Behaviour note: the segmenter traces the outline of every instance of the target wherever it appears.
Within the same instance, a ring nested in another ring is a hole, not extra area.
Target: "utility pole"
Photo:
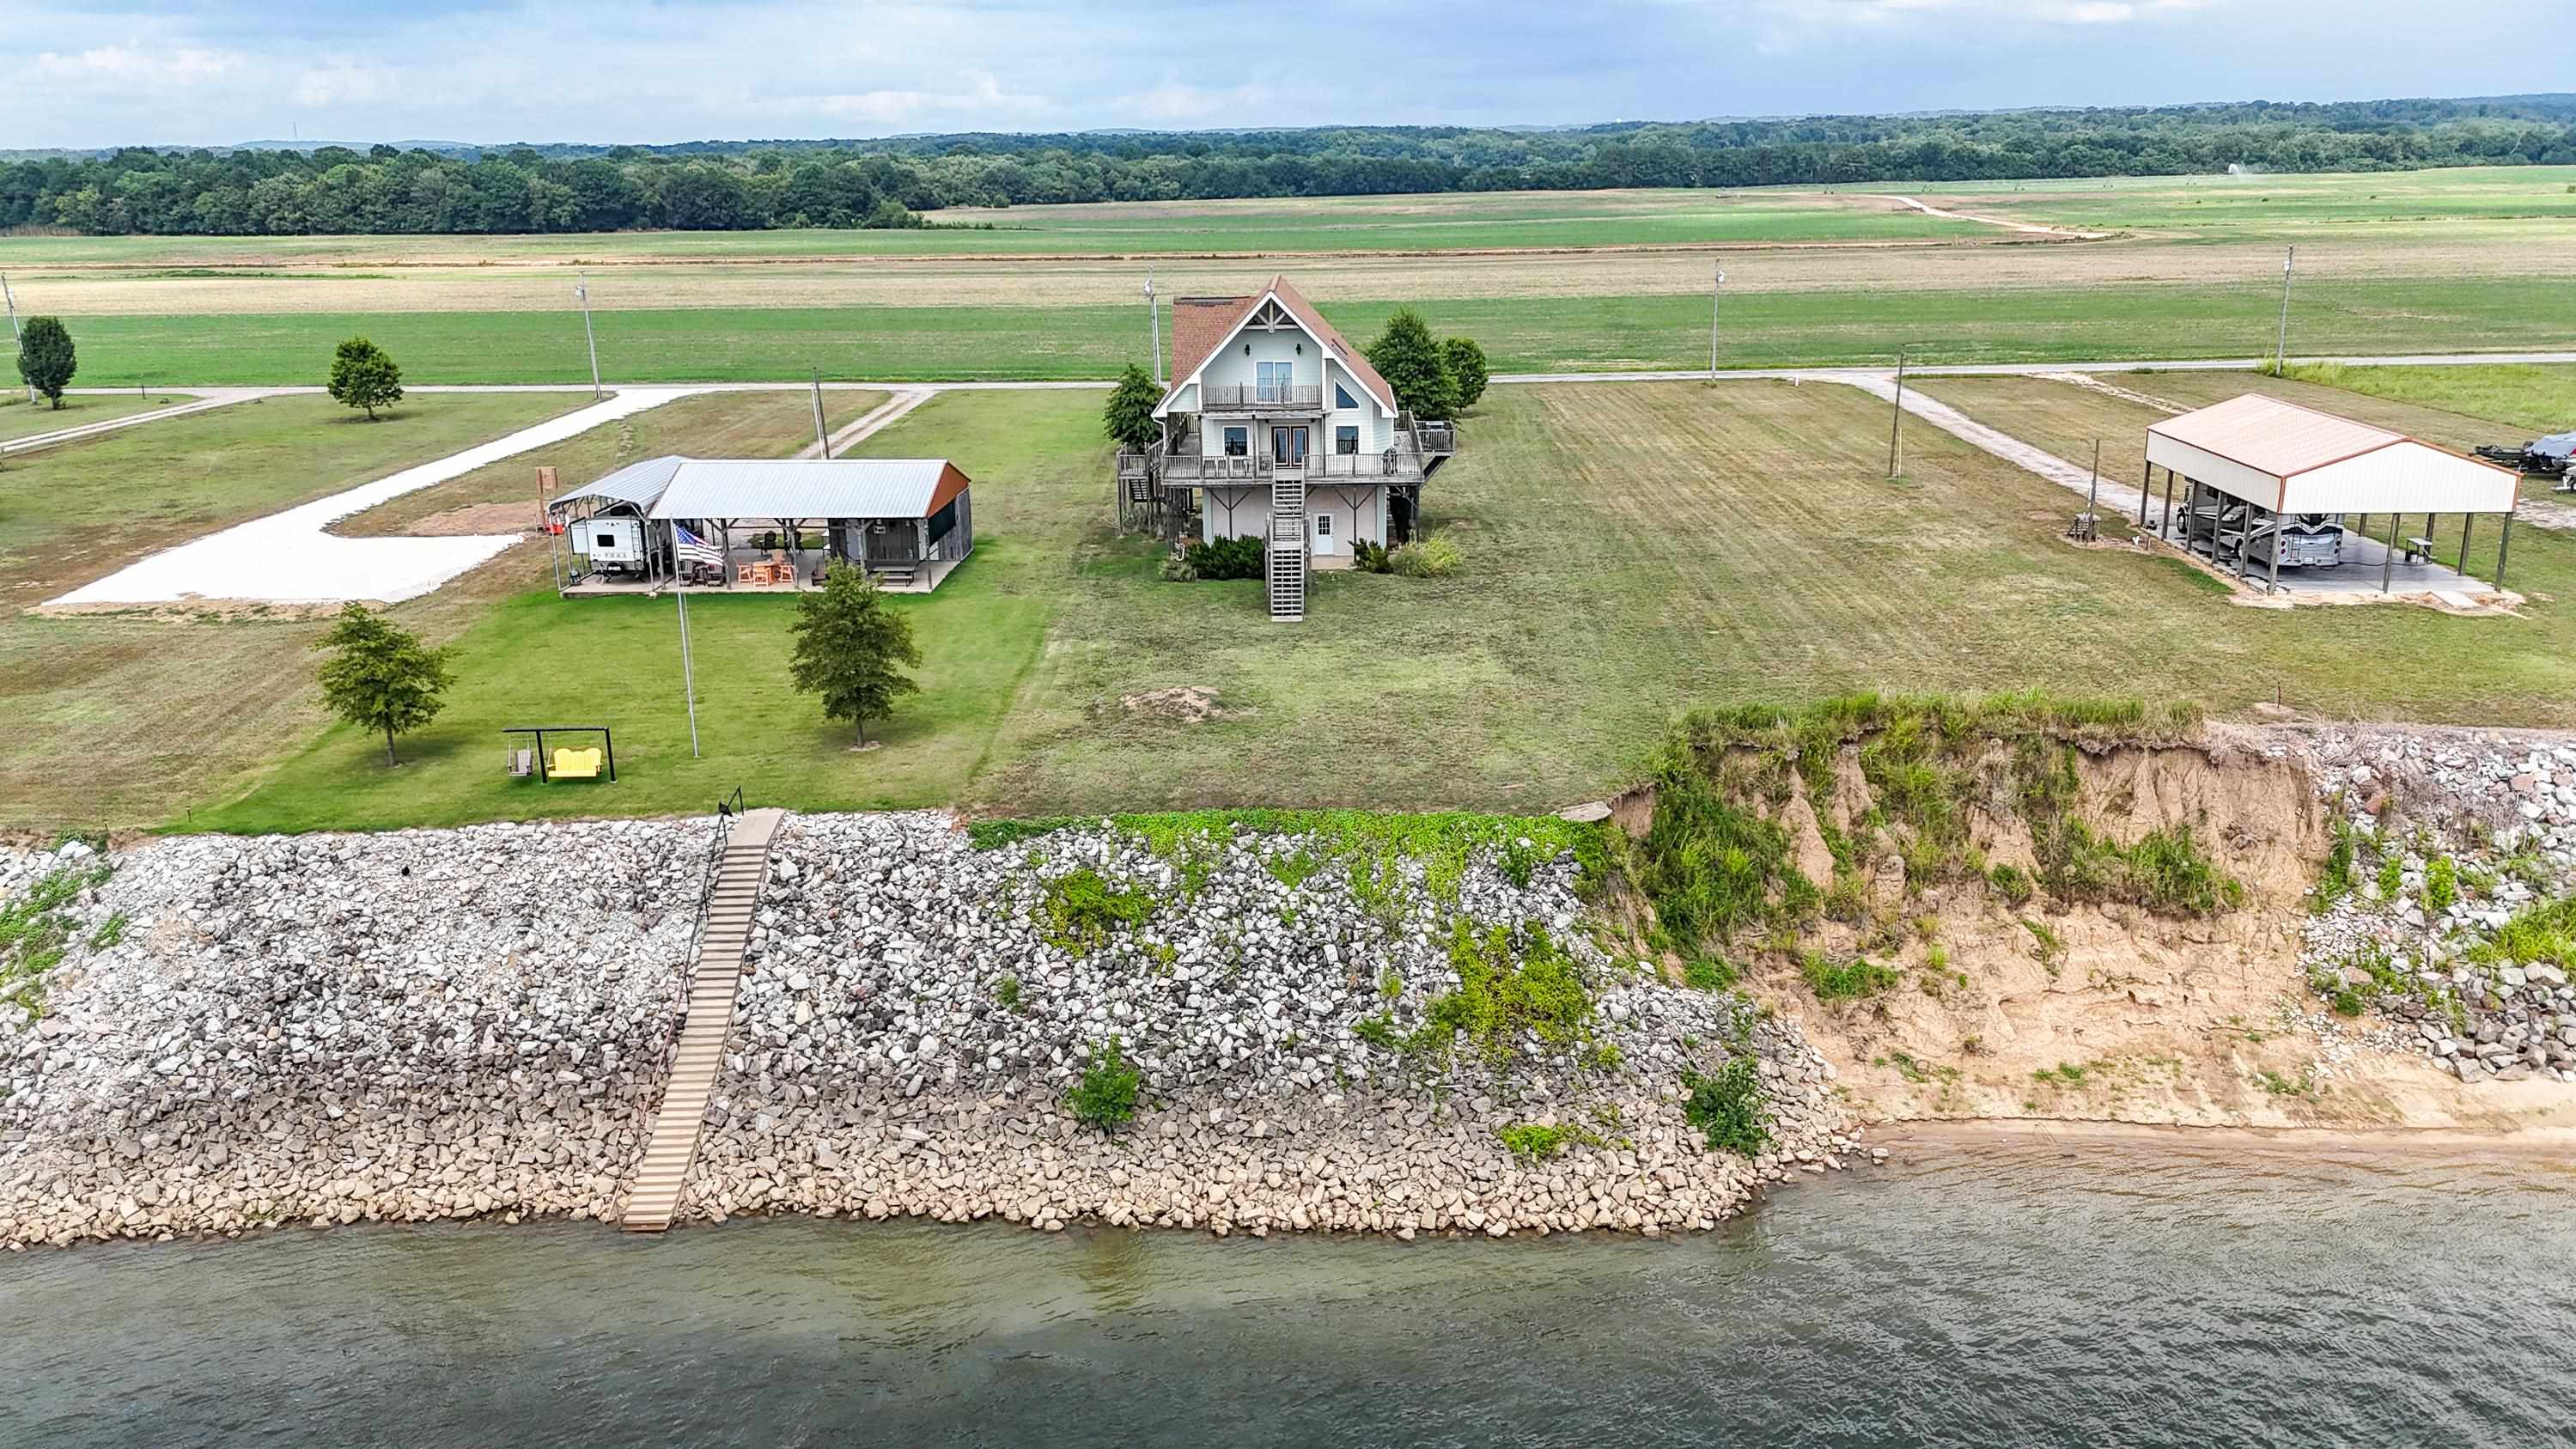
[[[2286,332],[2290,305],[2292,274],[2295,257],[2295,245],[2286,249],[2282,275],[2283,281],[2276,356],[2276,376],[2286,376]]]
[[[1718,316],[1718,294],[1726,277],[1721,264],[1716,268],[1712,288],[1712,309],[1710,335],[1710,379],[1715,382],[1718,371],[1719,337]]]
[[[1892,414],[1888,469],[1888,477],[1892,479],[1899,476],[1901,465],[1901,425],[1906,359],[1906,349],[1901,346],[1895,381],[1894,407]]]
[[[595,336],[587,295],[586,274],[577,273],[576,295],[582,306],[586,344],[594,387],[594,401],[600,400],[603,395],[596,353]]]
[[[674,581],[674,594],[677,601],[684,686],[687,704],[693,758],[700,758],[698,726],[695,704],[690,638],[686,609],[686,587]]]
[[[1156,303],[1154,282],[1150,272],[1143,287],[1143,296],[1149,320],[1149,349],[1152,360],[1152,368],[1155,381],[1159,385],[1165,382],[1163,362],[1159,340],[1159,313]]]
[[[0,274],[0,299],[5,299],[12,328],[13,340],[22,347],[23,341],[18,318],[14,304],[14,295],[8,289],[5,274]],[[28,399],[31,406],[39,401],[38,389],[30,381],[26,388]]]
[[[2086,512],[2088,524],[2097,517],[2100,451],[2100,438],[2094,439],[2091,473],[2088,483],[2088,500]]]
[[[829,441],[823,397],[818,368],[813,371],[812,409],[817,435],[817,453],[820,458],[829,459]]]

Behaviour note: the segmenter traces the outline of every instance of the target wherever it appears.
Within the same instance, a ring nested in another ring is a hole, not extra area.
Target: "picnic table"
[[[2409,564],[2430,562],[2434,542],[2428,538],[2416,536],[2409,536],[2404,539],[2405,547],[2402,554],[2402,561]]]

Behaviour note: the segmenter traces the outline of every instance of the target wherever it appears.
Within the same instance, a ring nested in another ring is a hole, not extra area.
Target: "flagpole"
[[[695,704],[690,638],[686,610],[686,589],[684,585],[675,585],[674,591],[678,604],[681,661],[683,669],[684,693],[686,697],[693,759],[700,757],[699,733]]]

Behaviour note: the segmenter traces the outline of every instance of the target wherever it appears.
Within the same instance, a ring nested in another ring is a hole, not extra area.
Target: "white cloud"
[[[317,107],[374,101],[397,93],[396,74],[388,67],[341,58],[334,58],[319,66],[302,71],[298,76],[288,98],[298,106]]]
[[[881,89],[858,93],[794,98],[779,103],[779,109],[855,118],[877,124],[903,124],[933,115],[1000,117],[1036,115],[1049,109],[1053,103],[1043,95],[1007,91],[992,73],[972,70],[959,73],[967,86],[955,91]]]
[[[1138,122],[1182,123],[1220,118],[1240,118],[1275,99],[1274,90],[1266,84],[1254,83],[1220,89],[1203,88],[1168,79],[1148,90],[1119,97],[1111,103],[1118,114]]]
[[[195,87],[243,69],[247,59],[239,52],[189,47],[150,49],[124,45],[109,45],[66,54],[47,51],[36,57],[35,69],[37,76],[86,88],[106,89],[136,86]]]

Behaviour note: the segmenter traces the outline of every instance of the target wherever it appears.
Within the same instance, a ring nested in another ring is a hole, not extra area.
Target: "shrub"
[[[1709,1149],[1731,1151],[1746,1157],[1756,1156],[1769,1141],[1763,1091],[1755,1059],[1746,1055],[1732,1058],[1714,1074],[1706,1077],[1686,1070],[1682,1078],[1686,1096],[1684,1107],[1686,1120],[1703,1131]]]
[[[2391,853],[2383,856],[2376,877],[2377,889],[2382,900],[2394,900],[2402,890],[2403,880],[2403,863],[2397,855]]]
[[[1176,549],[1162,559],[1159,572],[1162,580],[1173,582],[1186,582],[1197,581],[1200,576],[1186,549]]]
[[[1354,567],[1361,571],[1378,574],[1392,573],[1389,550],[1381,544],[1361,540],[1354,543],[1353,552]]]
[[[1198,541],[1187,544],[1184,551],[1186,563],[1199,579],[1216,581],[1264,578],[1266,567],[1266,544],[1257,536],[1217,539],[1214,543]]]
[[[1021,983],[1016,976],[1005,975],[995,985],[995,1000],[1003,1009],[1017,1012],[1024,1009]]]
[[[1402,1040],[1394,1029],[1391,1012],[1381,1011],[1354,1024],[1352,1030],[1354,1035],[1364,1042],[1377,1047],[1392,1050],[1402,1046]]]
[[[1462,559],[1457,545],[1445,535],[1435,534],[1397,548],[1389,554],[1389,569],[1398,575],[1421,578],[1449,577],[1458,570]]]
[[[1110,1132],[1134,1119],[1141,1085],[1141,1071],[1125,1063],[1119,1041],[1113,1037],[1094,1054],[1080,1081],[1067,1095],[1067,1104],[1079,1122]]]
[[[2424,909],[2428,917],[2443,913],[2458,900],[2458,871],[2455,861],[2446,855],[2436,857],[2427,865],[2424,895]]]

